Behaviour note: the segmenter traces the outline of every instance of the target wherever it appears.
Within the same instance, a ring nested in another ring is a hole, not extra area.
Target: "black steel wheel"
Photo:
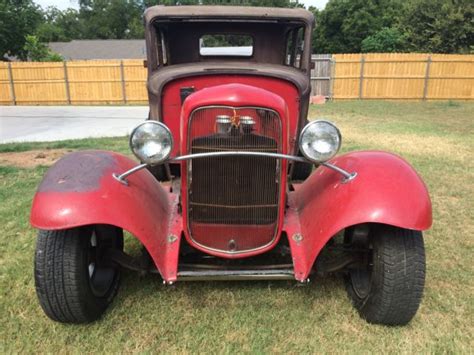
[[[120,277],[120,271],[119,267],[107,261],[104,255],[108,249],[116,249],[123,250],[123,231],[115,226],[101,225],[90,226],[56,231],[39,230],[35,256],[35,285],[40,304],[47,316],[56,321],[66,323],[86,323],[96,320],[102,315],[117,293]]]
[[[345,277],[346,289],[355,307],[363,318],[372,323],[388,325],[405,325],[413,318],[417,311],[421,302],[425,279],[425,256],[422,232],[381,225],[364,225],[346,230],[345,239],[346,245],[361,256],[360,262],[349,269]]]

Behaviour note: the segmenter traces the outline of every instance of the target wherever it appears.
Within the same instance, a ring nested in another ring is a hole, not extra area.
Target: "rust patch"
[[[13,166],[23,168],[34,168],[41,165],[44,166],[48,166],[53,165],[56,161],[69,152],[73,150],[63,149],[52,149],[50,150],[34,150],[23,152],[18,152],[0,153],[0,165]]]
[[[68,154],[58,161],[49,169],[39,187],[37,192],[84,192],[97,190],[100,186],[100,181],[104,174],[111,172],[117,164],[115,158],[112,154],[102,151],[81,151]]]

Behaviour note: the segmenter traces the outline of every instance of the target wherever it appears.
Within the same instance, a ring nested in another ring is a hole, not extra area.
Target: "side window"
[[[164,31],[160,29],[158,30],[157,31],[157,49],[158,61],[160,66],[166,66],[168,63],[168,48],[167,44],[166,35]]]
[[[298,27],[288,31],[286,41],[286,51],[284,61],[285,65],[290,66],[297,68],[301,68],[301,56],[303,52],[304,46],[304,27]]]
[[[162,59],[163,65],[167,65],[168,63],[168,54],[167,41],[165,41],[165,36],[163,32],[161,30],[160,36],[161,40],[162,52]]]

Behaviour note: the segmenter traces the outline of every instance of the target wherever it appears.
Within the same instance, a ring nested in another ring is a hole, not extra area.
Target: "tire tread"
[[[87,276],[86,260],[84,258],[84,241],[80,234],[79,229],[69,229],[54,231],[40,230],[37,239],[34,268],[36,292],[41,306],[46,315],[53,320],[64,323],[84,323],[93,321],[100,317],[115,294],[110,295],[107,300],[92,297]],[[117,292],[115,287],[113,292]]]
[[[349,293],[355,306],[363,318],[372,323],[391,325],[405,325],[413,318],[419,307],[422,298],[425,280],[425,256],[422,232],[385,226],[374,238],[374,271],[371,291],[365,299],[360,299],[352,289],[349,277],[347,284]]]

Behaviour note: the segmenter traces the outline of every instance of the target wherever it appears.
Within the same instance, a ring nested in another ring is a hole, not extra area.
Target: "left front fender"
[[[154,261],[163,278],[170,281],[176,279],[177,261],[180,233],[174,238],[168,238],[169,234],[174,233],[172,229],[177,197],[166,191],[148,170],[144,169],[127,177],[129,186],[122,184],[113,177],[112,173],[122,173],[137,165],[134,161],[120,154],[108,151],[80,151],[65,155],[48,170],[34,197],[30,219],[31,225],[39,229],[52,230],[65,229],[94,224],[107,224],[119,227],[132,233],[145,247]]]

